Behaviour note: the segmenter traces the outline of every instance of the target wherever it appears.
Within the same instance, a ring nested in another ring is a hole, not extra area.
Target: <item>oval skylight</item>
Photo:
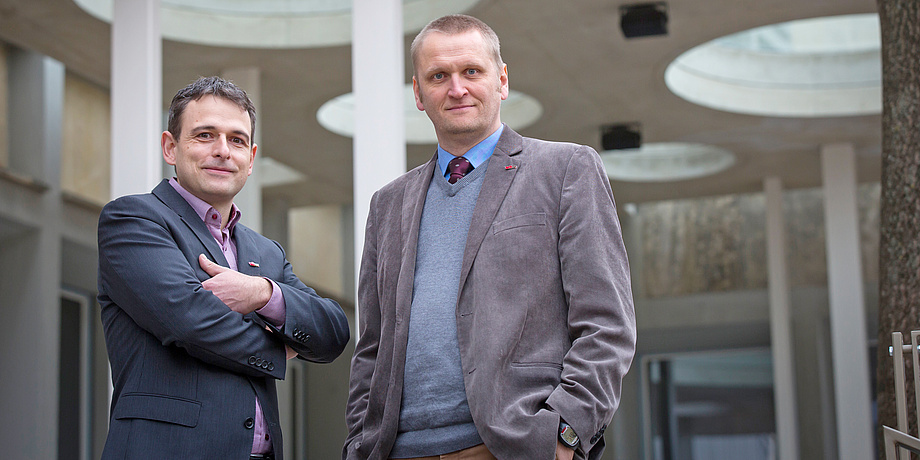
[[[686,143],[647,143],[636,149],[609,150],[600,152],[609,179],[634,182],[660,182],[684,180],[708,176],[727,169],[735,163],[735,156],[730,151],[709,145]]]
[[[354,119],[355,105],[353,93],[347,93],[324,103],[317,112],[317,118],[321,126],[337,134],[348,137],[354,137]],[[501,105],[501,120],[513,129],[518,130],[529,126],[539,119],[542,114],[542,106],[535,98],[514,90],[510,90],[508,98]],[[433,126],[425,113],[417,109],[411,84],[404,87],[404,107],[406,130],[406,142],[410,144],[437,144],[437,138]]]
[[[161,32],[164,38],[190,43],[219,46],[229,46],[249,48],[304,48],[347,44],[351,42],[351,0],[161,0]],[[406,33],[418,31],[431,20],[443,15],[467,10],[480,0],[403,0],[403,23]],[[99,19],[110,22],[113,14],[113,0],[72,0],[81,8]]]
[[[881,63],[879,22],[876,14],[862,14],[799,20],[757,28],[716,39],[689,50],[673,61],[665,71],[665,82],[672,92],[689,101],[709,108],[744,114],[784,117],[823,117],[877,114],[881,112]]]

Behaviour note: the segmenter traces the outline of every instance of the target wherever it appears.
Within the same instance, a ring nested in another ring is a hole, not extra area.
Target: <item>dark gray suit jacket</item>
[[[280,245],[239,224],[234,231],[240,272],[275,280],[283,294],[287,312],[282,330],[265,331],[265,322],[254,313],[244,316],[232,311],[200,283],[210,277],[198,266],[199,253],[224,266],[228,265],[218,245],[194,210],[165,180],[149,194],[121,197],[105,206],[99,220],[99,301],[114,385],[110,425],[102,459],[247,459],[252,447],[255,400],[258,396],[277,459],[283,456],[275,380],[285,378],[285,343],[303,358],[315,362],[330,362],[340,354],[349,338],[347,319],[338,304],[317,294],[297,279]]]
[[[553,459],[560,417],[572,425],[582,440],[575,457],[597,459],[603,451],[603,434],[618,405],[622,380],[634,356],[636,332],[628,265],[609,181],[597,153],[589,147],[524,138],[506,126],[491,158],[469,230],[462,267],[456,317],[465,388],[474,422],[487,448],[500,459]],[[349,433],[342,457],[349,459],[386,459],[395,439],[400,411],[420,218],[436,162],[436,157],[379,190],[372,199],[359,278],[360,336],[352,362],[347,419]]]

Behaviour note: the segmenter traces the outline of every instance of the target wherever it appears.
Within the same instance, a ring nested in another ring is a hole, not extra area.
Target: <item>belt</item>
[[[249,460],[274,460],[274,456],[273,453],[267,453],[263,454],[250,454]]]

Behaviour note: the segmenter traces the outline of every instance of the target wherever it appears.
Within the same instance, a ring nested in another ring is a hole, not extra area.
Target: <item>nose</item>
[[[221,134],[218,138],[215,144],[214,148],[213,155],[227,160],[230,156],[230,150],[228,140],[225,135]]]
[[[450,85],[448,91],[448,96],[452,98],[459,99],[465,96],[468,92],[463,79],[455,77],[456,78],[451,78]]]

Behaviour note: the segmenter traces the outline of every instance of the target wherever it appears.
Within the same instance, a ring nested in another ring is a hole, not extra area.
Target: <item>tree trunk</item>
[[[880,290],[877,389],[879,425],[897,427],[892,361],[888,353],[892,332],[900,331],[909,339],[909,331],[920,329],[920,75],[920,3],[915,0],[878,0],[882,45],[883,91],[882,130],[882,152],[879,286]],[[913,405],[911,402],[908,419],[915,420]],[[885,458],[884,450],[880,443],[879,458]],[[912,427],[913,436],[917,435],[917,427]],[[882,437],[879,426],[879,442]]]

